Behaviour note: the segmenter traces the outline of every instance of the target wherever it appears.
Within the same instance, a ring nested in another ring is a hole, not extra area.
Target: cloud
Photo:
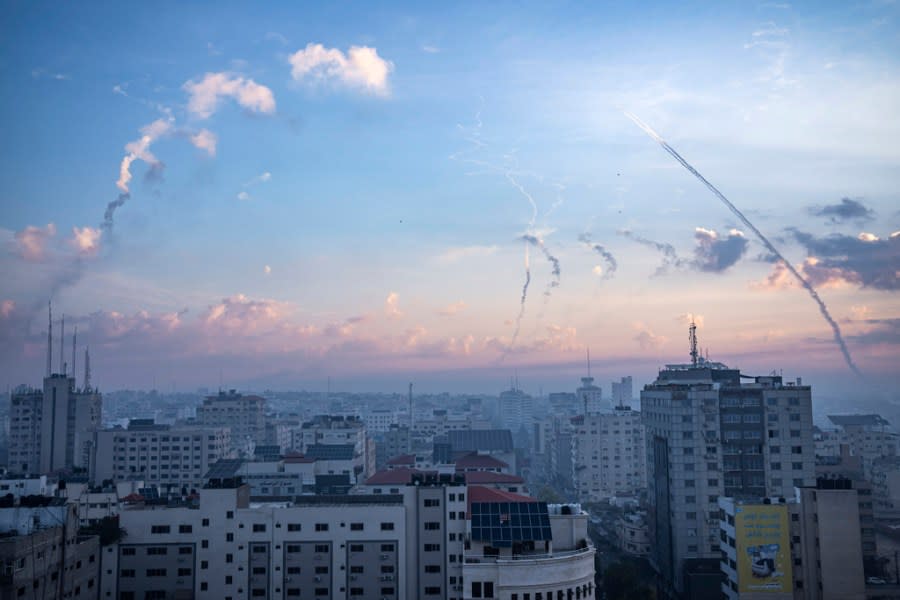
[[[718,235],[716,231],[697,227],[695,231],[695,239],[697,244],[694,250],[694,259],[691,264],[695,269],[705,272],[720,273],[732,266],[741,258],[746,251],[749,243],[741,231],[734,229],[730,230],[728,236],[723,238]]]
[[[399,295],[395,292],[390,292],[385,301],[384,312],[388,319],[398,319],[402,318],[404,313],[399,308]]]
[[[245,191],[241,191],[236,195],[237,199],[243,201],[247,201],[252,200],[252,198],[249,193]]]
[[[637,332],[633,339],[636,341],[642,350],[658,350],[668,342],[668,338],[656,334],[645,324],[641,322],[635,322],[633,327]]]
[[[322,82],[333,82],[379,96],[388,96],[390,92],[388,78],[394,64],[379,57],[376,49],[364,46],[351,46],[346,54],[335,48],[326,48],[321,44],[311,44],[289,56],[292,78],[297,81],[312,79]]]
[[[78,254],[82,256],[95,256],[99,250],[102,233],[101,229],[92,228],[87,226],[83,228],[72,227],[73,236],[70,241],[71,245],[75,248]]]
[[[232,98],[243,108],[253,112],[268,114],[274,113],[276,108],[274,96],[269,88],[254,81],[229,72],[207,72],[200,81],[189,80],[182,86],[189,96],[187,108],[192,114],[201,119],[209,118],[216,111],[220,99],[224,97]]]
[[[796,241],[806,248],[809,255],[804,267],[811,277],[825,283],[835,280],[842,280],[866,288],[895,291],[900,289],[900,235],[892,235],[886,239],[881,239],[873,234],[867,234],[857,237],[835,234],[823,238],[795,229],[789,229]]]
[[[454,247],[448,249],[436,257],[437,262],[444,264],[452,264],[465,259],[491,256],[497,252],[499,246],[488,246],[472,245],[474,246]]]
[[[438,314],[445,317],[454,316],[464,311],[467,307],[467,304],[461,300],[450,304],[443,308],[438,311]]]
[[[426,53],[432,54],[436,54],[441,52],[441,48],[431,45],[423,45],[422,50]]]
[[[48,223],[45,227],[29,226],[22,230],[16,232],[14,236],[16,252],[25,260],[31,262],[41,262],[48,256],[48,246],[50,241],[56,234],[56,226],[52,223]]]
[[[875,215],[874,211],[858,201],[850,198],[844,197],[839,203],[830,205],[809,207],[808,210],[809,214],[813,216],[826,217],[832,224],[838,224],[850,221],[863,221],[873,219]]]
[[[150,150],[151,145],[158,139],[172,131],[173,124],[171,118],[164,119],[160,118],[141,128],[141,137],[126,144],[125,149],[127,153],[120,164],[120,173],[116,185],[124,195],[129,193],[129,184],[132,178],[130,170],[132,163],[136,160],[140,160],[148,164],[157,175],[161,172],[163,165]]]
[[[207,129],[202,129],[190,136],[190,142],[198,149],[206,151],[211,157],[216,155],[217,143],[218,140],[217,135]]]
[[[224,331],[231,334],[251,334],[269,331],[284,320],[290,312],[287,303],[266,299],[252,299],[242,294],[236,294],[210,306],[201,316],[201,320],[205,329],[209,330]]]
[[[269,275],[272,273],[272,269],[270,265],[265,265],[263,269],[263,271],[265,275]]]
[[[698,328],[704,328],[705,320],[703,315],[687,313],[683,313],[676,318],[678,322],[684,325],[688,325],[692,323],[692,322],[696,324]]]
[[[654,274],[654,276],[658,276],[666,274],[671,267],[677,269],[689,264],[685,260],[679,257],[673,245],[668,243],[661,243],[643,237],[628,230],[618,230],[617,234],[625,237],[645,246],[656,250],[663,254],[663,261]]]
[[[257,176],[256,176],[243,184],[243,187],[248,188],[256,185],[261,183],[265,183],[270,181],[272,176],[270,172],[264,172]]]

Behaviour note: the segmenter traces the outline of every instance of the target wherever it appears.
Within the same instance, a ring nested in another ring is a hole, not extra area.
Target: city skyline
[[[513,374],[546,390],[565,381],[574,389],[589,347],[598,382],[633,374],[638,383],[650,382],[665,363],[688,362],[687,323],[695,318],[711,358],[758,376],[781,368],[821,389],[858,389],[815,305],[744,226],[623,115],[628,110],[646,121],[731,199],[802,273],[829,307],[866,382],[881,390],[898,383],[900,219],[897,179],[900,94],[895,4],[876,2],[851,6],[771,3],[724,7],[647,5],[636,7],[458,5],[452,10],[405,5],[377,8],[275,6],[262,16],[237,5],[153,9],[140,7],[7,6],[2,38],[3,78],[14,92],[0,99],[5,137],[0,263],[9,283],[0,294],[0,381],[36,385],[45,369],[47,300],[91,350],[93,381],[107,390],[122,387],[325,389],[326,381],[400,392],[410,379],[426,390],[499,391]]]

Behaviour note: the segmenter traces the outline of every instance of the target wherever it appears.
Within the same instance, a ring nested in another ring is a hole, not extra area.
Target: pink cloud
[[[45,227],[29,226],[22,230],[16,232],[14,237],[17,248],[18,254],[27,261],[32,262],[42,262],[48,255],[48,245],[57,232],[55,224],[49,223]]]

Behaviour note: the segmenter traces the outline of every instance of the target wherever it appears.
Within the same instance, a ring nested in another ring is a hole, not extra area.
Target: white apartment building
[[[398,411],[395,409],[382,408],[370,410],[364,414],[363,418],[367,430],[371,433],[380,433],[387,432],[393,424],[394,427],[400,423]]]
[[[617,407],[611,411],[584,415],[573,418],[574,434],[574,478],[579,502],[599,502],[618,495],[631,495],[646,487],[645,435],[640,413],[627,407]]]
[[[118,428],[102,430],[96,433],[96,453],[91,465],[90,480],[96,486],[107,480],[115,481],[144,480],[149,487],[159,487],[161,494],[180,494],[182,488],[197,489],[203,485],[203,476],[217,460],[232,456],[231,431],[224,427],[177,427],[155,424],[152,420],[137,419],[130,422],[128,429]]]
[[[531,427],[533,416],[533,398],[521,390],[514,386],[512,389],[501,392],[499,396],[499,419],[502,428],[508,429],[514,433],[519,432],[523,427],[527,429]]]
[[[812,425],[811,391],[809,386],[783,382],[779,376],[756,377],[752,383],[742,383],[739,371],[701,359],[697,364],[669,365],[641,393],[641,412],[646,431],[649,500],[651,505],[651,558],[664,579],[680,594],[689,588],[685,566],[719,562],[718,500],[720,496],[791,497],[794,487],[815,485],[815,461]]]
[[[631,376],[621,377],[620,382],[612,382],[612,399],[614,406],[629,406],[633,397],[633,380]]]
[[[252,449],[256,444],[265,445],[267,439],[266,416],[266,400],[260,396],[239,394],[233,389],[228,392],[220,391],[217,395],[206,397],[202,405],[198,407],[196,417],[198,424],[204,427],[228,427],[231,431],[230,440],[233,448],[241,455],[252,456]]]
[[[610,408],[609,403],[604,401],[602,395],[602,388],[594,384],[594,378],[589,376],[581,378],[582,385],[576,390],[576,394],[579,404],[579,411],[583,414],[594,414],[607,411]]]
[[[89,388],[77,390],[74,377],[63,374],[54,374],[44,378],[42,391],[21,387],[12,395],[10,407],[9,468],[11,472],[23,474],[47,474],[62,470],[88,466],[94,433],[101,425],[102,399],[100,394]]]
[[[849,446],[850,455],[861,457],[864,475],[868,478],[872,478],[872,470],[874,462],[880,459],[898,456],[898,443],[900,443],[900,436],[892,430],[887,420],[876,414],[854,414],[850,415],[827,415],[835,429],[821,432],[816,435],[816,456],[841,456],[841,445]]]

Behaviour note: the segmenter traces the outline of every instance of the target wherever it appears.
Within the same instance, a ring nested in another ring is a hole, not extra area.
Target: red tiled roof
[[[470,485],[475,484],[498,483],[522,484],[526,481],[519,476],[502,473],[487,471],[470,471],[464,473],[466,483]]]
[[[472,503],[480,502],[495,503],[500,502],[531,503],[538,501],[534,498],[518,494],[481,486],[473,485],[469,485],[467,495],[467,519],[471,519],[471,509]]]
[[[300,454],[290,454],[284,457],[283,462],[289,464],[312,463],[316,462],[316,458],[306,457]]]
[[[507,468],[510,466],[505,462],[489,455],[480,455],[473,453],[460,458],[455,461],[456,469],[458,471],[468,468]]]
[[[415,455],[411,454],[402,454],[394,457],[388,460],[386,464],[391,465],[415,465]]]

